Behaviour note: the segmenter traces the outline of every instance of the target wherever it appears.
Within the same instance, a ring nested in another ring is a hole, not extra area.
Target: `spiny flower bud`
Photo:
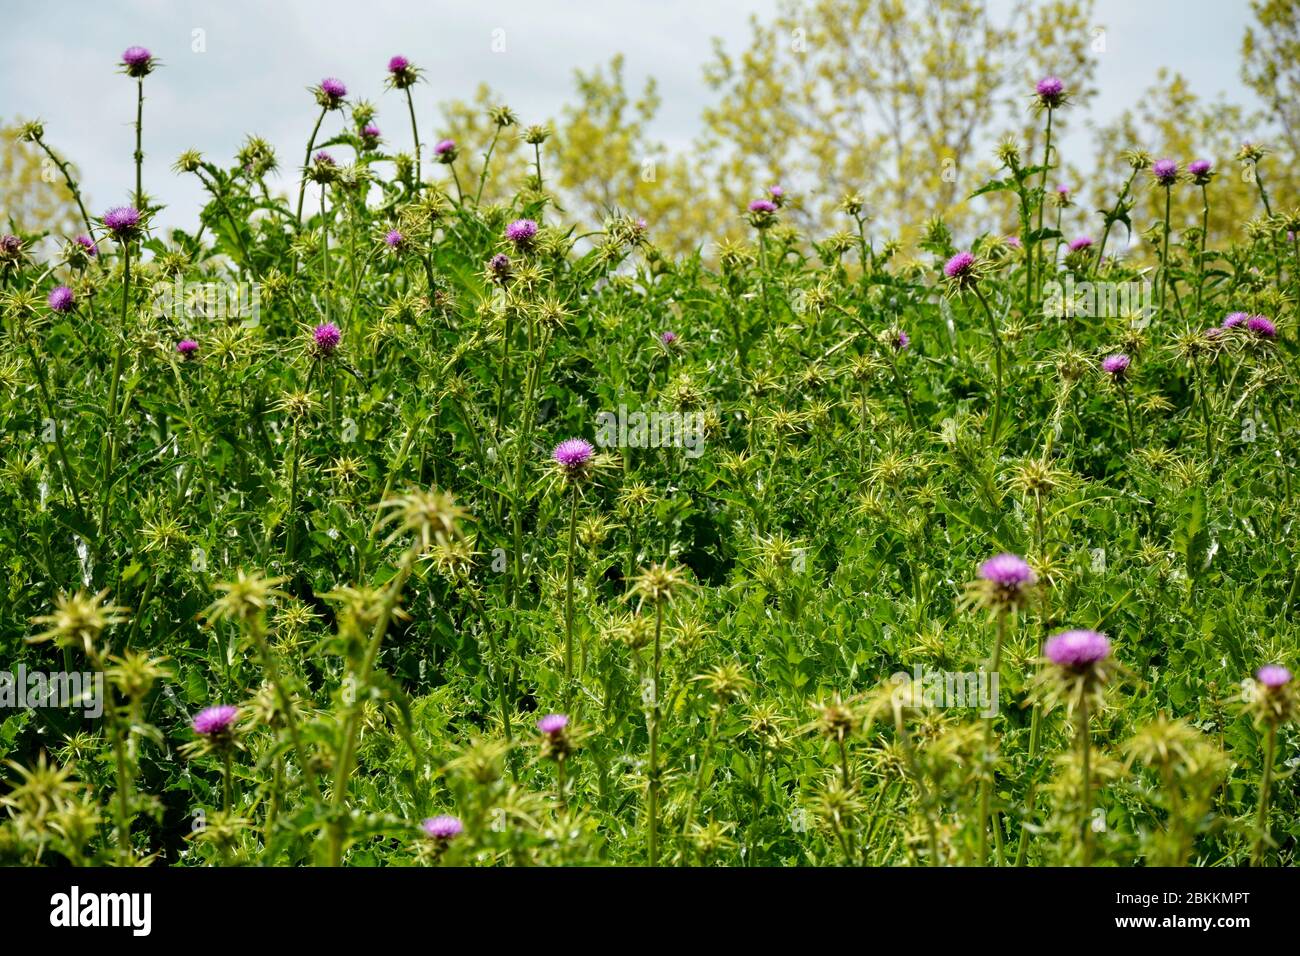
[[[148,75],[156,66],[157,62],[148,49],[141,46],[131,46],[124,51],[121,58],[121,65],[124,71],[128,76],[138,79]]]
[[[328,77],[321,80],[317,87],[310,88],[319,106],[326,110],[336,110],[341,108],[347,94],[347,89],[343,82],[334,77]]]

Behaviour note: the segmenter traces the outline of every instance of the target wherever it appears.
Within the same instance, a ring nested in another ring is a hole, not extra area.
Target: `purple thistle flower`
[[[183,358],[187,360],[195,358],[199,349],[199,344],[195,339],[186,338],[177,343],[176,348],[177,353]]]
[[[108,210],[103,217],[103,224],[113,235],[118,242],[123,242],[138,234],[141,221],[141,215],[139,210],[130,206],[120,206]]]
[[[946,277],[951,280],[959,281],[972,277],[977,258],[969,251],[960,251],[950,258],[946,263],[943,270]]]
[[[1258,682],[1271,690],[1276,690],[1288,684],[1292,678],[1291,672],[1285,666],[1270,664],[1259,668],[1255,675]]]
[[[677,342],[678,338],[676,333],[670,330],[665,330],[658,336],[659,340],[664,346],[669,347],[673,346]]]
[[[1217,339],[1223,334],[1224,330],[1222,327],[1210,327],[1205,329],[1203,333],[1205,337],[1212,340]]]
[[[404,72],[410,67],[410,62],[406,57],[399,55],[395,55],[389,59],[388,68],[388,72],[392,74],[399,74]]]
[[[1246,328],[1258,337],[1265,339],[1275,339],[1278,333],[1275,324],[1265,316],[1261,315],[1252,315],[1246,321]]]
[[[770,214],[775,213],[777,209],[776,204],[770,200],[766,199],[756,199],[749,203],[748,208],[751,213]]]
[[[319,325],[314,329],[312,334],[313,348],[318,355],[328,358],[336,352],[341,340],[341,332],[338,326],[332,322],[327,322]]]
[[[540,732],[548,736],[554,736],[560,734],[565,728],[570,720],[566,714],[553,713],[544,716],[537,721],[537,727]]]
[[[1072,187],[1067,184],[1058,184],[1056,187],[1056,192],[1061,195],[1067,196],[1072,192]]]
[[[1116,379],[1121,379],[1126,374],[1131,362],[1129,356],[1123,353],[1115,353],[1103,359],[1101,363],[1101,367],[1102,371]]]
[[[503,280],[509,277],[511,273],[511,261],[508,255],[504,253],[498,253],[491,258],[488,263],[488,270],[495,279]]]
[[[74,242],[83,249],[87,256],[94,257],[98,256],[98,250],[96,245],[90,236],[83,234],[75,237]]]
[[[329,152],[322,150],[316,153],[313,158],[315,163],[330,166],[335,166],[336,162]]]
[[[22,248],[22,241],[18,236],[11,234],[4,234],[0,236],[0,257],[9,258],[17,258],[21,252]]]
[[[910,344],[910,338],[906,332],[900,329],[895,334],[892,338],[892,343],[895,350],[900,351],[906,350]]]
[[[62,314],[72,311],[75,305],[75,298],[72,290],[67,285],[60,285],[50,292],[47,299],[49,307],[54,312]]]
[[[1001,553],[981,563],[978,573],[980,578],[1004,588],[1014,588],[1018,589],[1036,583],[1036,575],[1024,559],[1011,553]]]
[[[1022,248],[1022,243],[1019,236],[1012,235],[1005,238],[1005,242],[1007,246],[1017,249]]]
[[[1178,165],[1173,159],[1159,159],[1152,164],[1151,171],[1158,184],[1165,186],[1171,186],[1176,182],[1178,175]]]
[[[458,154],[456,141],[450,139],[443,139],[436,144],[433,149],[434,154],[438,161],[444,164],[448,164],[454,161]]]
[[[505,237],[519,246],[525,246],[531,243],[538,231],[538,226],[536,222],[530,219],[520,219],[512,222],[506,227]]]
[[[1110,655],[1111,647],[1109,639],[1099,632],[1079,629],[1062,632],[1049,639],[1044,646],[1044,653],[1047,658],[1060,667],[1072,670],[1080,670],[1106,659]]]
[[[1090,248],[1093,244],[1092,238],[1088,236],[1080,236],[1073,240],[1068,245],[1068,252],[1076,252]]]
[[[1250,314],[1243,312],[1233,312],[1226,316],[1221,325],[1221,329],[1230,329],[1239,326],[1248,320]]]
[[[372,123],[368,123],[362,128],[361,133],[364,140],[371,144],[378,141],[381,137],[381,131],[379,127]]]
[[[553,459],[569,473],[575,473],[581,471],[590,461],[594,453],[594,446],[579,437],[561,441],[553,450]]]
[[[207,708],[199,712],[192,720],[192,728],[199,735],[210,738],[224,735],[230,731],[238,715],[238,709],[231,705],[215,705]]]
[[[1203,185],[1209,181],[1212,168],[1211,162],[1204,159],[1197,159],[1189,163],[1187,169],[1188,173],[1191,174],[1196,184]]]
[[[322,92],[333,99],[341,99],[347,96],[347,90],[345,84],[336,78],[328,77],[320,81],[320,88]]]
[[[1063,81],[1055,76],[1047,76],[1037,82],[1035,89],[1040,105],[1050,108],[1058,107],[1065,99],[1065,89]]]
[[[394,250],[400,250],[404,245],[406,241],[405,237],[401,231],[397,229],[393,229],[386,233],[384,240],[385,244],[390,248]]]
[[[133,45],[125,50],[121,56],[121,62],[128,75],[134,78],[138,78],[148,75],[154,67],[154,61],[151,52],[143,46]]]
[[[425,833],[431,838],[442,841],[449,841],[463,834],[464,827],[462,823],[457,817],[449,815],[441,815],[424,820],[421,825]]]

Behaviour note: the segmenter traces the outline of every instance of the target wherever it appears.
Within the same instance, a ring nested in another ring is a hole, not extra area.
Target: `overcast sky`
[[[555,117],[572,94],[572,69],[606,62],[617,51],[626,55],[629,84],[637,90],[647,74],[656,77],[664,103],[651,133],[674,148],[687,145],[698,131],[701,108],[711,99],[700,72],[716,35],[734,52],[745,47],[749,15],[770,16],[776,0],[479,0],[255,2],[251,0],[141,0],[33,2],[4,2],[0,50],[0,119],[40,117],[47,125],[47,140],[80,165],[93,214],[128,198],[133,182],[134,83],[115,72],[121,50],[134,43],[149,47],[166,65],[147,81],[145,113],[146,190],[169,206],[161,223],[192,225],[202,197],[194,178],[170,172],[177,154],[191,146],[226,164],[246,133],[256,132],[274,143],[284,168],[296,167],[315,115],[306,87],[329,75],[344,79],[351,93],[379,104],[379,123],[400,149],[409,125],[397,96],[382,89],[387,58],[400,52],[427,69],[427,82],[416,88],[423,135],[435,140],[434,105],[440,99],[468,98],[481,80],[496,88],[527,124]],[[1239,44],[1250,13],[1245,0],[1097,0],[1095,21],[1106,29],[1106,53],[1100,54],[1093,119],[1102,123],[1126,107],[1164,65],[1188,75],[1198,93],[1255,105],[1239,78]],[[203,52],[193,51],[195,31],[202,30]],[[994,9],[1007,9],[1010,0],[994,0]]]

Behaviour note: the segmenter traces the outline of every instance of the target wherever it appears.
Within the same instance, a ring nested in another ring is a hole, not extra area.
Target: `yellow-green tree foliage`
[[[49,233],[60,236],[71,236],[84,230],[73,198],[56,166],[35,143],[23,141],[20,137],[21,121],[9,125],[0,125],[0,224],[5,230],[25,234]]]
[[[1148,150],[1153,158],[1172,158],[1184,168],[1192,159],[1209,159],[1217,172],[1208,190],[1210,203],[1208,247],[1240,237],[1241,223],[1265,214],[1255,177],[1260,177],[1267,188],[1274,213],[1294,207],[1297,183],[1286,141],[1274,144],[1254,171],[1236,159],[1242,142],[1262,142],[1257,134],[1263,124],[1237,104],[1199,99],[1183,76],[1161,70],[1154,85],[1142,93],[1135,106],[1098,131],[1097,175],[1087,201],[1078,211],[1088,218],[1079,227],[1097,233],[1100,221],[1094,210],[1113,204],[1115,194],[1131,172],[1123,157],[1124,150],[1136,147]],[[1149,174],[1140,173],[1133,191],[1138,203],[1131,214],[1135,235],[1139,235],[1164,217],[1164,190],[1153,186]],[[1175,239],[1183,228],[1200,225],[1203,208],[1200,188],[1181,183],[1173,189],[1170,220]],[[1140,242],[1133,253],[1151,258],[1155,250]],[[1122,247],[1123,227],[1118,225],[1120,242],[1111,247],[1116,252]]]
[[[1067,78],[1075,103],[1087,105],[1095,66],[1089,2],[1016,3],[1002,26],[979,0],[782,0],[775,20],[765,24],[752,17],[749,48],[734,56],[718,43],[705,77],[721,99],[704,113],[707,133],[703,146],[726,173],[725,200],[735,208],[774,181],[805,196],[792,216],[802,228],[814,232],[845,225],[834,213],[838,200],[849,191],[860,193],[878,222],[896,229],[939,213],[958,229],[973,215],[966,196],[984,180],[993,143],[1007,133],[1020,134],[1026,150],[1034,150],[1041,135],[1029,110],[1034,81],[1051,72]]]
[[[1270,116],[1277,124],[1292,156],[1300,155],[1300,0],[1253,0],[1251,6],[1257,22],[1247,29],[1242,42],[1242,78],[1267,106]]]

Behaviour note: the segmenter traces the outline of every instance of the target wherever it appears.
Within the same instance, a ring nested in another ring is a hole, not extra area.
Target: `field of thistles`
[[[548,132],[494,108],[495,137],[525,138],[530,178],[509,202],[484,202],[493,148],[472,176],[456,144],[410,105],[422,65],[402,55],[374,66],[388,86],[382,117],[329,76],[302,94],[303,151],[279,158],[257,137],[220,156],[183,153],[167,175],[197,178],[208,198],[184,229],[155,228],[146,91],[168,83],[166,65],[136,45],[121,54],[119,81],[138,86],[133,179],[115,208],[81,209],[79,234],[0,236],[0,411],[5,599],[0,605],[0,864],[861,866],[1293,865],[1300,839],[1297,710],[1300,514],[1295,491],[1300,212],[1256,170],[1262,146],[1213,157],[1116,156],[1125,186],[1085,236],[1062,234],[1053,117],[1071,108],[1070,77],[1049,76],[1020,93],[1048,144],[1040,156],[1003,142],[996,175],[975,193],[992,223],[1019,223],[957,238],[939,217],[923,225],[909,259],[846,197],[842,232],[802,236],[788,221],[800,190],[759,182],[733,215],[747,233],[684,258],[661,253],[654,223],[627,209],[584,233],[547,192]],[[1206,242],[1218,177],[1252,175],[1258,216],[1228,225],[1231,243]],[[1171,219],[1177,193],[1203,201],[1203,221]],[[28,135],[57,157],[57,118]],[[1154,230],[1149,257],[1129,252],[1129,232]],[[1150,192],[1164,218],[1143,222],[1134,197]],[[288,194],[267,187],[276,167],[290,169]]]

